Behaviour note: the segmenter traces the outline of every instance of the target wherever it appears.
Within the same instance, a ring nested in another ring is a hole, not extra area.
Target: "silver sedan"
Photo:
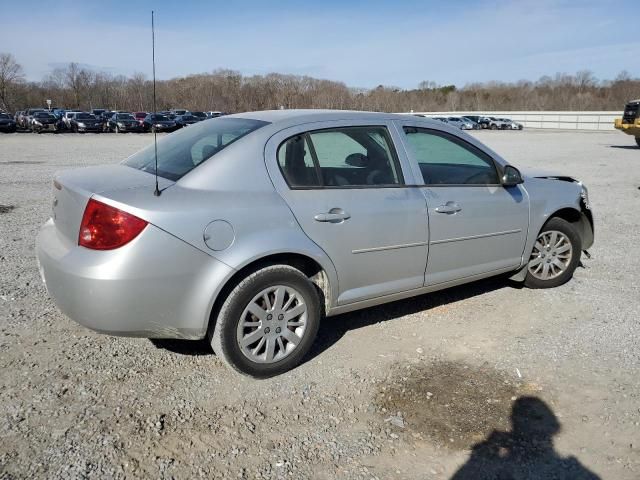
[[[286,371],[301,362],[313,343],[321,318],[430,292],[504,273],[532,288],[556,287],[570,280],[583,252],[593,244],[593,220],[586,187],[571,177],[539,173],[525,175],[498,154],[463,132],[438,121],[407,115],[336,111],[281,110],[238,114],[206,120],[159,140],[157,147],[157,165],[153,144],[119,164],[65,171],[53,179],[53,212],[37,238],[37,253],[42,277],[53,300],[68,317],[92,329],[109,334],[160,338],[209,339],[216,354],[236,370],[255,377],[267,377]]]

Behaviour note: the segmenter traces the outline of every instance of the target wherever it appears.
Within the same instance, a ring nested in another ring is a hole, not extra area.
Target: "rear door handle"
[[[319,222],[340,223],[350,218],[350,214],[346,212],[340,208],[332,208],[329,212],[323,213],[318,214],[314,216],[314,219]]]
[[[446,202],[446,204],[442,205],[441,205],[435,208],[435,211],[439,213],[452,214],[454,214],[462,210],[460,206],[455,202],[451,201]]]

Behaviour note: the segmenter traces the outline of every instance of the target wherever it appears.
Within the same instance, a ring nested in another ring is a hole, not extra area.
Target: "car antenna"
[[[152,9],[151,16],[152,40],[152,54],[153,76],[153,114],[155,119],[157,114],[156,109],[156,86],[155,63],[155,42],[154,19],[154,12]],[[158,162],[157,139],[157,132],[154,127],[154,142],[155,164],[155,185],[154,196],[160,196],[161,192],[159,188],[158,181]]]

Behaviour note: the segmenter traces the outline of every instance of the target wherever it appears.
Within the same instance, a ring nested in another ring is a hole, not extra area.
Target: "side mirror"
[[[524,180],[519,170],[513,166],[507,165],[504,169],[502,177],[501,182],[504,187],[509,187],[524,183]]]

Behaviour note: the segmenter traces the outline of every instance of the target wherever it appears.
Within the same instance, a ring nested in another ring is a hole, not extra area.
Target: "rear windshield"
[[[165,137],[158,141],[157,145],[158,157],[158,175],[171,180],[176,181],[193,169],[232,143],[246,135],[268,124],[268,122],[250,119],[230,118],[220,118],[205,122],[200,122]],[[155,172],[155,164],[154,145],[152,144],[124,161],[123,164],[149,173]]]

